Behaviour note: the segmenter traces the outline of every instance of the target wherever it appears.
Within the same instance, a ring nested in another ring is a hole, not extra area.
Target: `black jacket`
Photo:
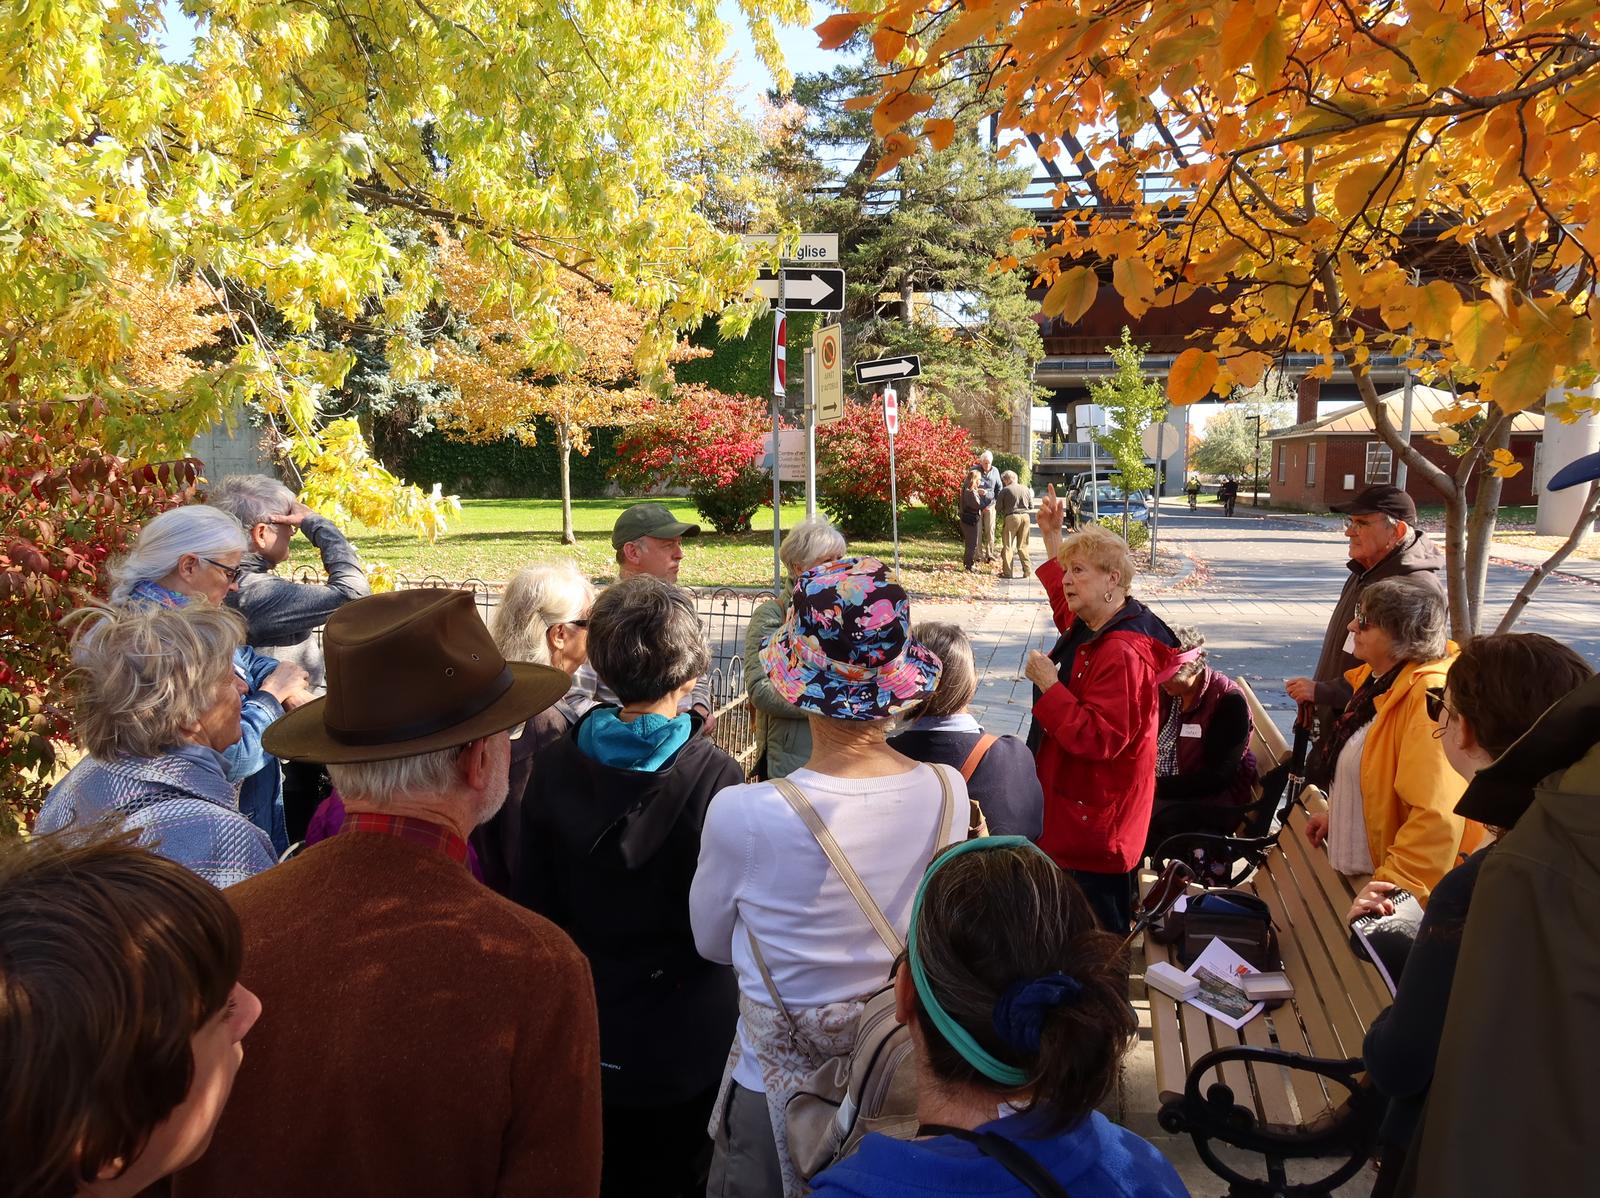
[[[968,795],[980,803],[992,835],[1017,835],[1036,840],[1043,830],[1043,794],[1036,770],[1034,758],[1024,742],[1013,736],[1000,736],[980,762],[968,784]],[[888,738],[889,746],[916,761],[933,764],[945,764],[959,770],[983,733],[971,732],[918,730],[913,728]]]
[[[737,978],[730,967],[705,962],[695,950],[687,898],[698,860],[704,813],[715,793],[745,780],[737,762],[697,732],[671,759],[654,773],[609,767],[589,759],[578,747],[576,734],[592,713],[536,755],[522,807],[522,852],[512,897],[565,929],[591,963],[599,1012],[604,1101],[640,1108],[680,1103],[717,1085],[737,1022]]]

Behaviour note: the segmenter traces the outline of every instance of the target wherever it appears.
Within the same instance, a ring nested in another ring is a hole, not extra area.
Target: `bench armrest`
[[[1181,860],[1193,869],[1200,884],[1209,889],[1237,887],[1264,862],[1268,852],[1278,843],[1274,836],[1247,838],[1200,832],[1178,833],[1164,840],[1151,855],[1152,868],[1158,871],[1170,860]]]
[[[1230,1185],[1230,1195],[1273,1195],[1290,1198],[1326,1195],[1360,1172],[1373,1152],[1386,1103],[1382,1096],[1363,1080],[1364,1065],[1361,1059],[1336,1060],[1316,1058],[1272,1048],[1242,1045],[1215,1050],[1198,1059],[1190,1069],[1182,1096],[1164,1103],[1158,1115],[1161,1127],[1172,1134],[1189,1134],[1206,1166]],[[1291,1128],[1262,1124],[1250,1108],[1235,1103],[1232,1088],[1218,1080],[1201,1092],[1201,1079],[1225,1062],[1242,1062],[1257,1066],[1276,1066],[1318,1074],[1348,1092],[1345,1101],[1309,1124]],[[1265,1156],[1267,1177],[1246,1177],[1219,1158],[1212,1148],[1212,1141]],[[1335,1157],[1338,1165],[1325,1175],[1312,1181],[1287,1182],[1283,1164],[1288,1159]]]

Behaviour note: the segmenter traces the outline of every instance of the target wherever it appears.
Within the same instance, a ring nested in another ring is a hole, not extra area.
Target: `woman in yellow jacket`
[[[1469,824],[1453,811],[1466,783],[1447,760],[1427,708],[1427,689],[1442,688],[1456,648],[1446,637],[1446,608],[1440,593],[1391,578],[1364,588],[1350,625],[1354,654],[1366,663],[1345,675],[1356,690],[1334,727],[1327,749],[1334,761],[1328,811],[1308,819],[1307,832],[1314,845],[1327,842],[1330,861],[1339,872],[1393,883],[1413,893],[1424,905],[1434,885],[1455,863]]]

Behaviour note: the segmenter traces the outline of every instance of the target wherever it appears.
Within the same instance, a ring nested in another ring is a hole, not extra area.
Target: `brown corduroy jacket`
[[[345,832],[226,892],[244,927],[243,983],[262,999],[262,1015],[244,1042],[244,1062],[210,1149],[171,1187],[177,1198],[309,1198],[320,1195],[435,1198],[593,1198],[598,1193],[601,1155],[600,1081],[595,997],[585,958],[555,925],[491,892],[441,851],[375,832]]]

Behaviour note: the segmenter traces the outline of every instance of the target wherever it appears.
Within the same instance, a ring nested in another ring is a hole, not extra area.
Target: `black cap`
[[[1331,505],[1331,512],[1354,516],[1373,514],[1382,514],[1414,524],[1417,519],[1416,507],[1410,495],[1402,489],[1387,484],[1367,487],[1346,503]]]
[[[1553,491],[1561,490],[1600,478],[1600,451],[1578,458],[1560,469],[1550,480],[1545,489]]]

